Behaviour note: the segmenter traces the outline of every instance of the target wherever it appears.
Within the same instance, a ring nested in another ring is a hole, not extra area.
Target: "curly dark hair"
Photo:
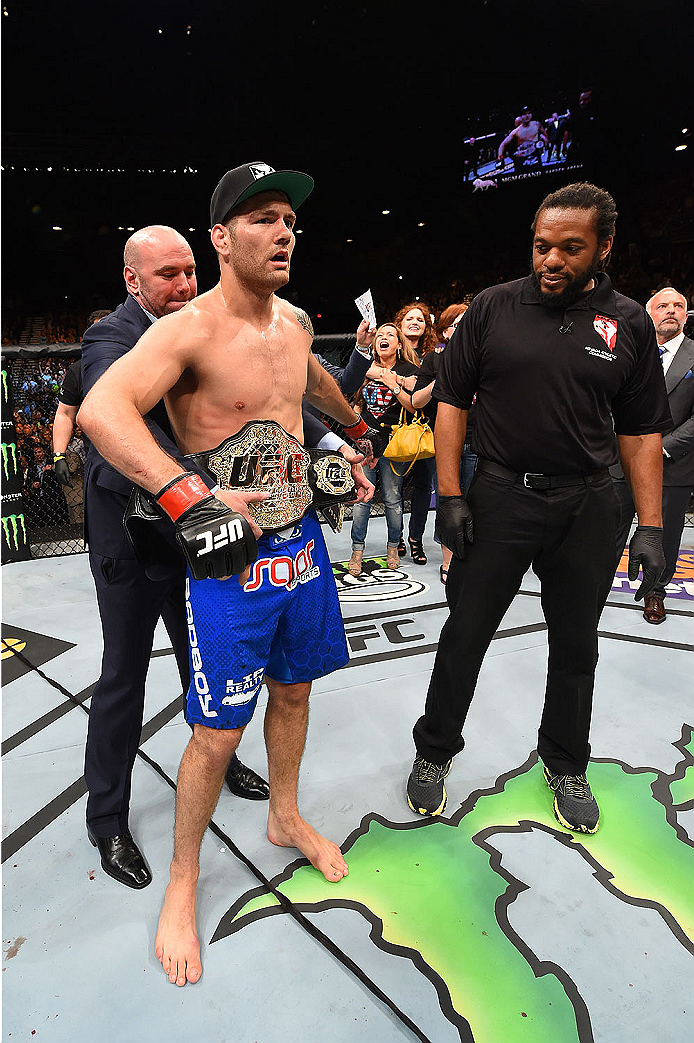
[[[615,233],[615,227],[617,212],[614,200],[607,191],[587,182],[577,182],[560,188],[549,194],[544,198],[535,214],[530,230],[535,233],[538,219],[542,212],[549,209],[571,209],[595,211],[595,229],[599,245]]]

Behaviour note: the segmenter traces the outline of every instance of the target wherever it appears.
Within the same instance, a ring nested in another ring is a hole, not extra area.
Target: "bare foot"
[[[198,981],[202,973],[199,942],[195,922],[195,886],[169,884],[166,891],[155,940],[155,953],[171,983],[182,986],[189,982],[194,983]]]
[[[297,814],[295,818],[281,824],[271,810],[268,816],[267,836],[274,845],[297,848],[329,882],[337,882],[348,874],[348,867],[338,846],[317,833],[310,825]]]

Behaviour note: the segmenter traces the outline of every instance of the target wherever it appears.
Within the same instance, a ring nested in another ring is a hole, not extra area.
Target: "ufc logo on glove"
[[[204,541],[204,546],[197,550],[198,557],[211,553],[215,549],[219,549],[244,538],[243,528],[240,519],[236,518],[227,523],[223,522],[220,526],[216,534],[211,530],[205,531],[196,535],[195,539]]]

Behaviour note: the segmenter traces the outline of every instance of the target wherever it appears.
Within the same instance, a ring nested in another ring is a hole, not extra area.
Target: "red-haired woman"
[[[428,562],[423,546],[423,536],[431,500],[431,495],[435,477],[435,466],[433,457],[416,463],[409,473],[412,484],[408,541],[413,562],[422,566]],[[428,305],[420,301],[413,301],[401,307],[396,314],[394,322],[404,340],[417,355],[420,360],[435,351],[438,340]],[[401,556],[407,552],[402,535],[397,550]],[[431,411],[428,407],[424,411],[431,422]]]
[[[436,330],[439,342],[435,350],[425,356],[417,378],[417,385],[412,397],[412,403],[416,409],[428,408],[427,412],[432,426],[435,422],[437,403],[431,396],[444,349],[454,332],[468,307],[468,304],[453,304],[444,309],[436,325]],[[473,475],[476,457],[472,457],[470,470],[469,459],[471,455],[468,435],[466,439],[461,467],[461,482],[466,483],[464,488],[460,485],[465,496]],[[442,545],[442,564],[440,568],[440,576],[442,583],[446,582],[451,556],[450,549]],[[434,538],[436,542],[441,543],[435,531]],[[438,486],[436,482],[437,497],[438,501]]]

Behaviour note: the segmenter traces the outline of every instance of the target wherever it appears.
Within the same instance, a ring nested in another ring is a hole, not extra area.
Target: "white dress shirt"
[[[658,347],[662,351],[661,358],[664,373],[667,373],[669,367],[684,338],[684,331]]]

